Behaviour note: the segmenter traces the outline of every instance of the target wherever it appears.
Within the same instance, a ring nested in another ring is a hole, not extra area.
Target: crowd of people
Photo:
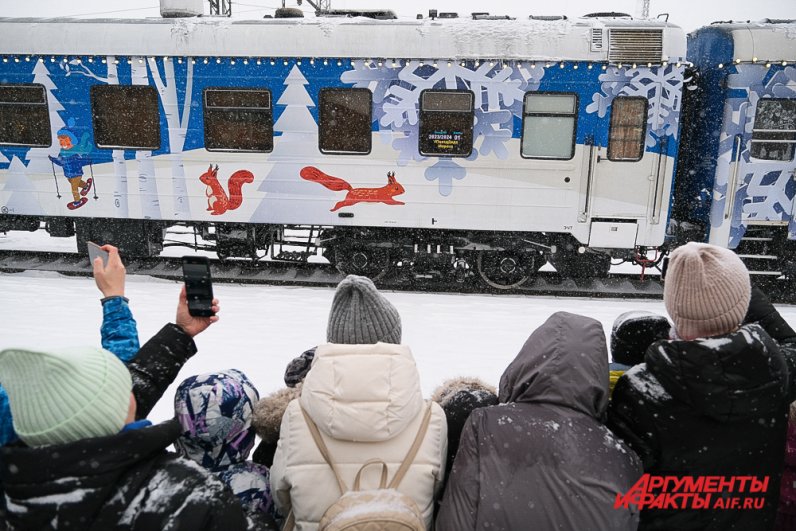
[[[796,415],[790,408],[796,397],[796,334],[762,292],[751,284],[748,271],[734,252],[711,245],[690,242],[672,252],[663,291],[667,316],[632,311],[617,317],[608,343],[601,322],[586,316],[557,311],[532,333],[502,375],[497,389],[476,378],[457,378],[444,382],[426,399],[409,345],[403,345],[400,313],[368,278],[350,275],[337,286],[328,319],[327,343],[306,350],[285,367],[285,387],[262,397],[243,370],[231,369],[187,377],[176,390],[173,419],[154,425],[145,418],[197,349],[193,339],[219,318],[190,316],[184,287],[179,294],[175,320],[142,345],[125,293],[125,269],[117,249],[107,244],[108,263],[96,258],[93,267],[102,305],[101,345],[48,350],[3,348],[0,359],[0,529],[248,530],[421,529],[444,531],[605,530],[796,530]]]

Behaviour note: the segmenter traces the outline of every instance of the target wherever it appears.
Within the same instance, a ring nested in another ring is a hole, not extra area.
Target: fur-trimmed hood
[[[484,398],[490,394],[495,395],[498,393],[495,387],[486,383],[479,379],[474,377],[456,377],[451,379],[446,380],[435,389],[431,397],[432,400],[440,404],[444,408],[449,405],[456,395],[461,392],[467,392]]]
[[[252,423],[258,436],[267,444],[276,444],[279,438],[282,418],[289,403],[300,396],[303,383],[299,382],[295,387],[286,387],[278,390],[264,397],[255,404]]]

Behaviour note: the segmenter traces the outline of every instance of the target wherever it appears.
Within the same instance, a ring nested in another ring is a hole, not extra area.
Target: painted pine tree
[[[60,150],[60,146],[57,140],[57,131],[64,127],[65,123],[59,112],[65,110],[55,94],[58,89],[45,63],[40,61],[36,61],[33,69],[33,83],[40,84],[45,88],[50,116],[50,126],[52,143],[49,147],[33,148],[29,149],[23,156],[26,161],[16,156],[11,157],[9,169],[9,177],[2,191],[10,193],[3,207],[8,213],[34,215],[45,215],[46,213],[40,201],[39,195],[40,191],[35,184],[37,182],[48,183],[42,186],[56,197],[56,185],[65,185],[65,181],[61,175],[52,177],[53,169],[47,155],[57,156]],[[60,179],[64,182],[55,183],[52,179]]]
[[[312,164],[318,153],[317,125],[309,109],[315,106],[305,87],[309,83],[295,64],[285,80],[286,88],[277,102],[284,109],[274,125],[274,131],[282,134],[274,139],[274,149],[268,161],[274,163],[258,190],[266,194],[252,216],[252,221],[259,222],[299,223],[306,218],[295,206],[297,202],[292,199],[305,199],[310,196],[319,197],[327,197],[328,191],[316,184],[303,180],[299,175],[302,168]]]

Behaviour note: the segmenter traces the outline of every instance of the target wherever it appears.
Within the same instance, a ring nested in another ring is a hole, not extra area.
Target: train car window
[[[756,111],[751,142],[751,156],[762,160],[789,161],[793,160],[796,149],[796,99],[767,99],[759,100]]]
[[[319,103],[320,118],[319,131],[319,148],[322,153],[329,154],[370,154],[372,143],[372,94],[370,90],[357,88],[343,89],[325,88],[320,90]]]
[[[269,152],[273,150],[273,122],[270,90],[264,89],[224,88],[209,88],[204,90],[204,136],[205,148],[209,151],[228,151]]]
[[[523,133],[521,143],[521,154],[523,158],[535,158],[568,160],[574,156],[577,115],[578,104],[576,95],[565,93],[542,93],[534,92],[525,94],[523,118]]]
[[[13,85],[7,84],[0,84],[0,144],[37,147],[47,147],[52,145],[52,133],[50,127],[50,120],[45,88],[40,84]]]
[[[474,105],[474,95],[472,91],[449,90],[424,90],[420,96],[419,135],[419,151],[422,156],[446,156],[467,157],[472,153],[473,145]]]
[[[156,150],[160,148],[160,118],[157,92],[155,88],[141,85],[92,85],[91,90],[91,104],[95,144],[101,148],[148,150]]]
[[[622,161],[631,162],[641,160],[644,153],[648,107],[648,99],[641,97],[618,97],[613,100],[612,105],[608,147],[607,151],[608,159],[612,161]]]

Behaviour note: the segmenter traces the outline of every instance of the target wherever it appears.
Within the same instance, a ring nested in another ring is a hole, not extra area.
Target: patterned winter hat
[[[332,304],[327,329],[327,339],[330,343],[347,344],[374,344],[379,342],[395,344],[401,344],[401,321],[397,310],[377,289],[370,279],[362,276],[348,275],[337,287]]]
[[[73,130],[76,123],[74,119],[70,118],[67,125],[57,131],[57,136],[64,136],[68,137],[71,141],[72,145],[75,146],[78,144],[78,140],[77,136]]]
[[[253,409],[259,398],[257,390],[244,373],[234,369],[230,369],[222,372],[205,374],[189,377],[180,384],[175,395],[175,414],[183,429],[182,434],[174,444],[180,454],[201,464],[206,468],[214,470],[245,461],[254,443],[255,433],[252,423]]]
[[[664,285],[664,302],[679,337],[686,340],[721,335],[731,332],[741,324],[749,306],[751,291],[749,272],[739,257],[733,251],[709,244],[691,242],[674,250],[670,256],[668,270]]]
[[[14,428],[21,440],[31,447],[64,444],[88,438],[107,436],[118,433],[124,425],[129,410],[132,382],[128,369],[113,354],[101,348],[81,347],[44,352],[19,349],[0,350],[0,382],[8,393]]]
[[[307,350],[300,355],[289,362],[286,368],[284,379],[286,385],[291,388],[296,387],[299,383],[303,381],[306,375],[310,370],[317,346]]]

